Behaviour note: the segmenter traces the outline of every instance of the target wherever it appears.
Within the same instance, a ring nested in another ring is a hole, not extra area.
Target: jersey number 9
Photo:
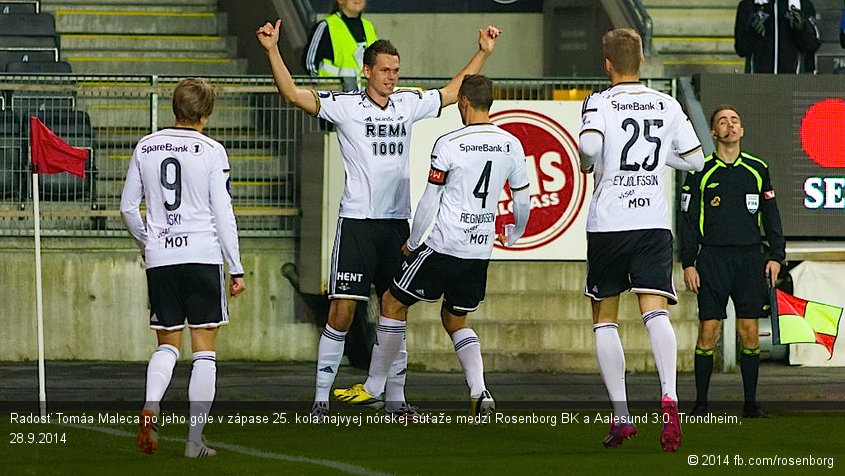
[[[176,158],[170,157],[162,161],[160,169],[160,183],[164,188],[175,192],[174,201],[171,203],[165,200],[164,205],[167,211],[172,211],[178,209],[181,204],[181,194],[182,190],[181,177],[181,166],[179,161]],[[168,180],[168,167],[172,164],[174,171],[172,181]]]

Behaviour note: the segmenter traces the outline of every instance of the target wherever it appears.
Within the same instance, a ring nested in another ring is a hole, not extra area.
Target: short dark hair
[[[198,78],[185,78],[178,83],[173,92],[172,103],[172,108],[177,122],[184,124],[199,124],[202,117],[209,117],[212,113],[217,93],[215,87],[205,80]]]
[[[465,76],[460,87],[458,97],[467,97],[471,106],[475,109],[489,111],[493,101],[493,82],[487,77],[480,74],[471,74]]]
[[[399,57],[399,53],[393,44],[389,40],[379,39],[374,42],[365,49],[363,57],[364,66],[365,65],[371,68],[375,66],[376,59],[377,54],[384,54]]]
[[[618,28],[606,32],[602,38],[603,52],[605,58],[609,59],[616,71],[623,74],[637,74],[644,59],[642,49],[642,41],[641,37],[637,31],[629,28]]]
[[[712,131],[715,125],[714,121],[718,113],[724,110],[730,110],[736,113],[740,118],[740,124],[741,122],[741,117],[738,111],[734,106],[726,104],[722,104],[717,107],[712,113],[710,117],[710,127]]]

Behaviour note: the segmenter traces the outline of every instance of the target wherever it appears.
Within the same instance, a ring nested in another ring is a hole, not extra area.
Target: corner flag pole
[[[37,325],[38,347],[38,369],[39,391],[40,415],[46,417],[46,399],[45,376],[43,318],[42,273],[41,254],[41,234],[40,221],[39,192],[38,175],[37,170],[32,174],[33,184],[33,208],[35,228],[35,250],[36,272],[36,303]]]

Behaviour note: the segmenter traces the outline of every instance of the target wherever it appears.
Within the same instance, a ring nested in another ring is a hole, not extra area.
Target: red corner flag
[[[84,166],[85,162],[88,158],[88,150],[71,146],[58,137],[36,116],[30,116],[30,141],[32,162],[35,167],[35,173],[46,174],[54,174],[66,171],[72,174],[83,178],[85,177]]]

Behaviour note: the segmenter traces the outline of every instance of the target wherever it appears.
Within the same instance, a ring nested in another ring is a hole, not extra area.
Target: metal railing
[[[119,215],[119,202],[130,157],[139,139],[155,130],[172,125],[171,92],[180,78],[163,76],[0,75],[0,176],[0,236],[32,235],[34,231],[27,118],[35,114],[69,144],[91,150],[84,180],[66,173],[39,176],[42,228],[45,235],[72,236],[122,236],[126,233]],[[245,236],[297,236],[300,204],[298,158],[301,133],[326,130],[326,126],[281,99],[271,78],[254,76],[208,77],[218,87],[218,99],[205,133],[226,147],[232,168],[232,195],[241,234]],[[499,79],[494,81],[497,100],[540,100],[581,99],[591,92],[606,88],[609,82],[603,78],[548,78],[544,79]],[[338,78],[296,77],[299,87],[333,90],[341,89]],[[441,88],[449,78],[403,78],[400,85],[424,88]],[[675,81],[670,79],[644,80],[648,86],[674,95]]]
[[[6,99],[0,125],[0,235],[29,235],[34,231],[28,136],[28,117],[35,114],[70,145],[92,149],[84,180],[65,173],[40,177],[42,226],[46,235],[122,235],[125,231],[119,216],[119,202],[128,163],[135,145],[141,137],[174,123],[170,95],[180,77],[151,76],[0,75],[0,90]],[[298,203],[297,138],[301,133],[317,129],[318,122],[282,100],[270,77],[209,77],[218,89],[218,97],[205,133],[226,146],[232,168],[232,193],[240,229],[247,235],[293,236],[297,230]],[[338,89],[340,84],[334,79],[300,78],[303,87]]]
[[[648,57],[654,56],[656,52],[653,47],[653,21],[648,13],[646,8],[641,0],[622,0],[620,3],[624,8],[633,25],[640,33],[642,37],[644,54]]]

